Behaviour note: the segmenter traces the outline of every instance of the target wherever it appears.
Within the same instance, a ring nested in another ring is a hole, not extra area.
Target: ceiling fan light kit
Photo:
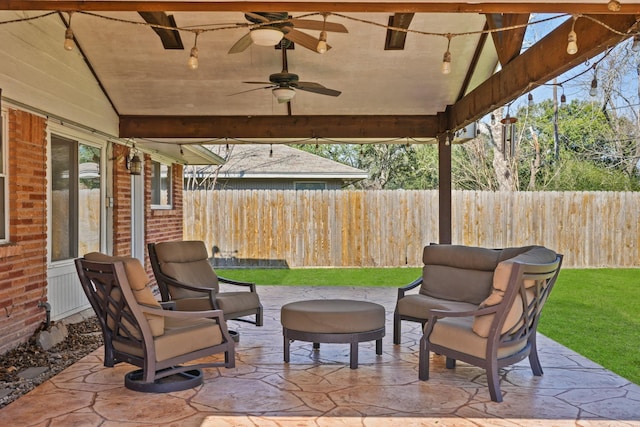
[[[294,97],[296,93],[294,89],[287,87],[279,87],[272,89],[273,96],[276,97],[279,103],[284,103],[288,102]]]
[[[280,42],[284,36],[283,32],[277,28],[271,27],[262,27],[251,30],[250,35],[252,40],[256,45],[263,46],[274,46]]]

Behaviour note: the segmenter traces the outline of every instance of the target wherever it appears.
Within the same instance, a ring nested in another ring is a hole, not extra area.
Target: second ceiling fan
[[[264,89],[272,89],[272,93],[277,99],[279,103],[288,103],[295,95],[296,89],[323,95],[332,96],[336,97],[340,95],[340,91],[328,88],[318,83],[312,82],[299,81],[299,75],[288,72],[288,64],[287,51],[291,44],[287,39],[280,42],[280,48],[282,52],[282,72],[269,75],[269,82],[247,81],[242,83],[252,84],[267,85],[263,87],[240,92],[232,95]]]

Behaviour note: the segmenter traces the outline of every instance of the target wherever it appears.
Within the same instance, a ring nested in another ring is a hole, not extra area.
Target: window
[[[0,117],[0,242],[6,242],[8,239],[8,210],[9,204],[6,198],[8,193],[7,188],[8,182],[6,172],[6,167],[5,163],[7,146],[6,123],[6,116],[3,111]]]
[[[151,161],[151,202],[152,208],[171,208],[172,200],[172,196],[171,192],[172,182],[171,178],[172,172],[171,166],[155,161]]]
[[[52,243],[51,257],[53,261],[75,258],[86,253],[100,250],[101,246],[100,238],[101,234],[101,148],[80,143],[74,140],[52,135],[51,140],[51,167]]]
[[[326,183],[324,182],[295,182],[294,185],[295,190],[325,190],[326,188]]]

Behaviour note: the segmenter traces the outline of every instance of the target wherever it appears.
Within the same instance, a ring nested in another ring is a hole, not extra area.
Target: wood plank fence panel
[[[351,191],[233,190],[211,191],[184,191],[184,239],[204,240],[209,250],[216,246],[221,250],[215,256],[221,265],[313,267],[318,266],[346,267],[351,266],[421,266],[422,247],[438,240],[438,191]],[[454,244],[490,247],[501,247],[541,244],[565,254],[565,267],[640,267],[640,193],[628,192],[490,192],[454,191],[452,195],[452,239]]]

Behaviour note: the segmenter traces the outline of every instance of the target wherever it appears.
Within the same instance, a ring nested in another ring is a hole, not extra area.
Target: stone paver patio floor
[[[259,290],[265,309],[265,325],[260,327],[233,321],[228,324],[240,332],[235,369],[205,369],[205,384],[195,389],[170,394],[142,394],[123,388],[123,375],[134,368],[128,364],[106,369],[102,364],[102,347],[0,411],[0,426],[293,426],[585,426],[640,426],[640,387],[626,380],[543,336],[539,336],[539,350],[545,374],[541,377],[533,377],[527,360],[501,371],[502,403],[491,403],[483,370],[460,362],[454,370],[446,370],[443,357],[432,355],[430,381],[418,381],[417,364],[418,343],[421,331],[419,325],[404,322],[402,345],[392,345],[392,321],[396,290],[392,288],[344,288],[278,287],[264,286]],[[349,344],[322,344],[319,351],[312,349],[311,343],[292,342],[290,364],[283,363],[283,341],[279,318],[281,306],[288,302],[316,298],[342,298],[367,300],[385,305],[387,315],[387,334],[383,341],[383,355],[376,356],[374,342],[361,343],[359,347],[359,369],[349,370]]]

